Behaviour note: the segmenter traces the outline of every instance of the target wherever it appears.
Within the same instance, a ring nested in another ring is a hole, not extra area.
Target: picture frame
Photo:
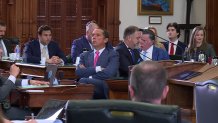
[[[138,15],[173,15],[173,6],[174,0],[138,0],[137,9]]]
[[[149,16],[149,24],[162,24],[162,16]]]

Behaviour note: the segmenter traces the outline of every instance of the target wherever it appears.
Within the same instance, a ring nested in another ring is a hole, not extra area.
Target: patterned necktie
[[[99,53],[101,52],[97,51],[95,52],[94,63],[94,67],[95,67],[99,57]]]
[[[170,55],[174,55],[174,43],[171,43],[170,51]]]
[[[147,52],[145,51],[143,51],[143,60],[145,61],[146,60],[146,56]]]
[[[46,52],[46,46],[43,46],[41,54],[41,56],[47,59],[48,59],[48,56]]]

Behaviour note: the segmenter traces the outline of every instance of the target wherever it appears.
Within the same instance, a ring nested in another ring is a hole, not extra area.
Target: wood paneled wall
[[[20,40],[22,47],[25,42],[27,42],[29,38],[37,38],[37,29],[41,24],[46,24],[52,27],[53,31],[53,39],[59,43],[60,47],[64,50],[65,54],[69,54],[71,48],[72,40],[77,38],[84,34],[85,34],[85,25],[88,21],[92,20],[96,20],[99,25],[109,31],[110,35],[110,40],[114,45],[118,43],[119,39],[119,23],[120,25],[119,16],[119,0],[0,0],[0,19],[5,21],[7,24],[7,36],[17,36]]]
[[[217,4],[218,6],[218,1],[216,0],[207,0],[207,7],[206,11],[207,9],[206,16],[206,25],[207,41],[212,44],[213,44],[214,48],[216,50],[216,54],[218,57],[218,18],[217,13],[218,9]]]

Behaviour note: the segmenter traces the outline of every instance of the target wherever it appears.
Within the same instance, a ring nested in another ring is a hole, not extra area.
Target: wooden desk
[[[25,63],[16,63],[14,61],[6,60],[2,60],[4,61],[0,61],[0,69],[4,69],[4,70],[8,71],[10,70],[10,66],[15,63],[18,67],[19,65],[19,67],[21,71],[21,75],[25,76],[27,75],[31,75],[37,77],[44,77],[46,69],[46,66],[44,65],[33,64]],[[62,73],[63,75],[62,79],[75,79],[78,77],[75,74],[75,72],[76,66],[72,65],[66,65],[64,66],[58,66],[58,69],[57,74]]]
[[[46,70],[46,66],[44,65],[29,64],[23,63],[16,63],[17,67],[18,65],[21,71],[21,75],[25,75],[24,76],[28,75],[38,77],[44,77]],[[72,65],[66,65],[64,66],[58,66],[57,74],[59,74],[61,72],[63,75],[62,79],[75,79],[78,77],[75,75],[75,71],[76,67]]]
[[[81,84],[83,85],[78,85],[74,87],[73,86],[69,86],[51,87],[38,88],[24,89],[18,89],[19,93],[20,91],[20,96],[19,101],[22,107],[27,106],[33,108],[38,108],[43,106],[45,102],[49,100],[50,99],[68,100],[73,99],[80,99],[78,100],[84,99],[84,100],[88,99],[92,99],[94,91],[94,86],[89,84]],[[38,92],[34,92],[34,90],[37,91],[38,89]],[[43,92],[40,92],[41,91]]]
[[[129,99],[128,90],[128,80],[106,80],[107,83],[109,87],[109,99],[122,99],[127,100]]]

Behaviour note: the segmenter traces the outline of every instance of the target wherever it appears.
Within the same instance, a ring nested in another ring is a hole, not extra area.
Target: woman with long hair
[[[205,55],[206,55],[206,61],[208,58],[212,58],[217,55],[216,54],[212,44],[207,43],[206,38],[206,33],[204,28],[200,26],[198,26],[194,28],[191,35],[188,47],[187,53],[186,53],[189,60],[192,59],[196,60],[197,62],[198,60],[198,55],[202,53]]]

